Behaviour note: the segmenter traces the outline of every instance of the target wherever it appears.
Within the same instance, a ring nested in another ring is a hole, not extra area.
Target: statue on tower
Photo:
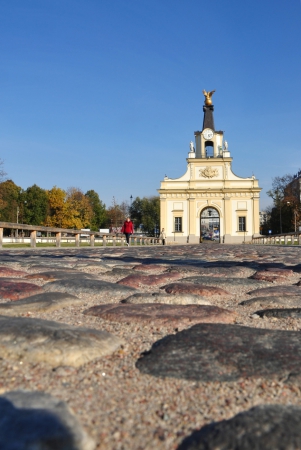
[[[215,90],[208,92],[205,91],[207,90],[203,90],[203,93],[205,97],[205,105],[208,106],[212,105],[212,95],[214,94]]]

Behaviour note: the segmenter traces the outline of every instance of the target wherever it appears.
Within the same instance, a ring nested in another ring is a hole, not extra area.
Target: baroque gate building
[[[227,142],[223,140],[223,131],[215,131],[212,98],[214,91],[209,92],[203,91],[205,97],[203,125],[202,130],[195,132],[195,146],[191,141],[187,161],[187,171],[181,178],[171,179],[166,176],[162,182],[159,190],[160,198],[160,216],[161,228],[165,229],[167,242],[182,243],[198,243],[203,239],[210,239],[225,243],[241,243],[249,241],[254,237],[259,236],[259,196],[261,189],[254,175],[248,178],[242,178],[235,175],[232,171],[232,160]]]

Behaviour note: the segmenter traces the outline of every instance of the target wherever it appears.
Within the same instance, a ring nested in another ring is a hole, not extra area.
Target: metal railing
[[[36,247],[37,239],[53,243],[54,241],[56,246],[61,248],[62,240],[75,241],[75,246],[79,247],[81,242],[88,242],[92,248],[95,244],[95,237],[102,246],[112,243],[113,246],[119,245],[124,246],[125,244],[125,239],[124,235],[111,233],[104,233],[92,231],[57,228],[52,227],[38,226],[16,223],[4,222],[0,222],[0,248],[3,248],[3,233],[4,229],[16,230],[20,230],[29,232],[30,238],[30,247]],[[162,240],[154,237],[136,236],[131,236],[130,243],[133,245],[156,245],[162,243]],[[38,237],[37,232],[56,235],[53,237]],[[15,243],[24,242],[24,237],[14,239]]]
[[[256,244],[279,245],[301,245],[301,232],[292,232],[288,233],[284,233],[272,235],[269,235],[258,237],[253,238],[251,242],[252,244]]]

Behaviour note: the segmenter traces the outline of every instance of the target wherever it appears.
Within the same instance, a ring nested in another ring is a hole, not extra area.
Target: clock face
[[[206,140],[211,139],[213,138],[214,132],[210,129],[208,128],[203,131],[203,136]]]

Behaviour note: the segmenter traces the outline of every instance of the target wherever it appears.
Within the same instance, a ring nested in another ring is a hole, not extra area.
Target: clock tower
[[[181,178],[171,179],[166,176],[162,182],[159,190],[160,196],[160,207],[161,227],[166,228],[167,242],[180,243],[196,243],[205,240],[213,240],[222,243],[239,243],[246,242],[259,235],[259,194],[261,190],[254,175],[248,178],[242,178],[235,175],[232,171],[232,160],[228,147],[228,143],[224,140],[223,131],[216,131],[214,123],[214,107],[212,103],[212,97],[215,91],[208,92],[204,91],[205,100],[203,108],[204,113],[202,131],[194,131],[195,139],[195,147],[191,141],[187,161],[187,171]]]

